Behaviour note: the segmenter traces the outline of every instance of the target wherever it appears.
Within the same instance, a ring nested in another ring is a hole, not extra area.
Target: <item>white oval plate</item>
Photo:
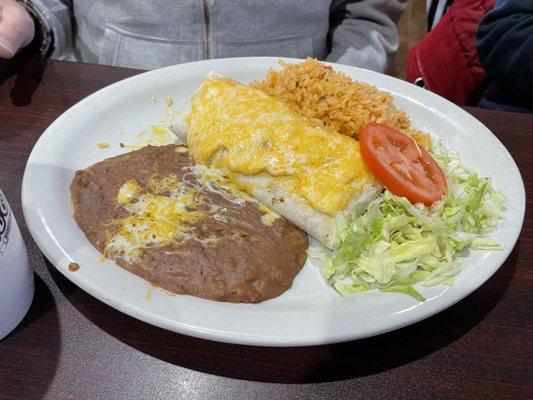
[[[23,211],[31,234],[45,255],[61,273],[81,288],[105,303],[129,315],[154,325],[184,334],[218,341],[263,346],[296,346],[325,344],[367,337],[400,328],[424,319],[452,305],[482,285],[505,262],[517,239],[524,219],[525,196],[523,183],[515,163],[505,148],[485,126],[463,110],[440,97],[408,83],[374,72],[341,65],[332,65],[355,79],[371,83],[393,94],[397,106],[407,111],[415,127],[438,135],[446,146],[454,149],[459,153],[464,164],[481,175],[492,177],[495,187],[507,196],[505,218],[491,237],[505,245],[503,251],[473,251],[458,260],[463,269],[451,287],[440,286],[419,289],[428,300],[421,303],[405,295],[373,291],[341,297],[326,285],[315,266],[308,262],[296,278],[292,288],[278,298],[258,304],[233,304],[210,301],[188,296],[174,296],[157,289],[149,296],[150,284],[109,261],[99,262],[100,254],[92,247],[72,217],[69,186],[75,172],[103,159],[126,151],[117,143],[139,141],[135,133],[145,129],[148,124],[165,118],[167,111],[164,99],[171,97],[177,105],[183,104],[208,72],[212,70],[245,82],[264,78],[268,68],[277,66],[278,58],[246,58],[212,60],[174,66],[141,74],[106,87],[83,100],[64,113],[42,135],[31,153],[25,171],[22,188]],[[82,267],[76,272],[68,272],[69,262],[77,262]],[[97,143],[109,142],[110,148],[98,149]]]

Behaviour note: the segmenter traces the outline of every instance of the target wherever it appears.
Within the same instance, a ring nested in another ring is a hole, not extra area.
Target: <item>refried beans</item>
[[[70,187],[75,220],[93,245],[102,253],[127,270],[172,293],[189,295],[220,301],[254,303],[277,297],[290,288],[295,277],[305,263],[308,243],[306,234],[292,224],[233,187],[222,175],[195,164],[184,146],[169,145],[160,147],[148,146],[139,150],[107,159],[76,173]]]

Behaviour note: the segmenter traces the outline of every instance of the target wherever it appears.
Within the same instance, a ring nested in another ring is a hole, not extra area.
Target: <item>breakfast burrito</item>
[[[196,162],[220,170],[240,188],[292,222],[328,247],[333,248],[335,243],[336,217],[340,215],[349,220],[364,210],[369,202],[377,196],[381,188],[362,160],[358,142],[352,138],[329,130],[318,122],[301,115],[282,101],[267,94],[260,90],[224,77],[209,75],[191,97],[189,107],[183,117],[172,124],[171,129],[188,145],[190,153]]]

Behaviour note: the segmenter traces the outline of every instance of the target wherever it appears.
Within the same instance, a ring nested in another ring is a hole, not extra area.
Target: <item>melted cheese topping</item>
[[[266,206],[264,205],[260,205],[259,208],[263,213],[261,217],[261,221],[264,225],[268,226],[272,226],[279,217],[281,216]]]
[[[373,183],[374,179],[363,163],[357,141],[341,134],[333,134],[298,114],[283,102],[258,90],[226,78],[208,76],[191,99],[191,111],[185,120],[189,127],[188,144],[190,153],[197,162],[233,172],[250,175],[266,173],[273,177],[289,191],[305,198],[312,207],[330,216],[344,209],[352,198],[361,192],[366,184]]]
[[[105,254],[118,254],[128,262],[139,262],[144,248],[155,246],[161,246],[191,239],[198,240],[207,245],[213,245],[222,239],[235,236],[209,237],[201,240],[194,236],[194,223],[207,216],[222,222],[227,222],[227,216],[223,213],[226,209],[214,203],[200,191],[215,193],[234,204],[243,207],[246,201],[257,202],[243,192],[239,190],[219,172],[202,165],[186,167],[196,179],[186,182],[173,175],[157,180],[150,180],[144,189],[136,179],[129,179],[120,187],[116,197],[117,204],[125,207],[129,214],[127,217],[110,222],[115,228],[115,233],[107,238]],[[270,227],[280,216],[264,205],[258,205],[262,213],[261,222]]]
[[[122,185],[117,194],[117,202],[122,205],[128,204],[142,191],[142,187],[138,181],[134,179],[129,179]]]
[[[193,237],[193,229],[191,225],[204,216],[205,212],[197,208],[203,201],[203,197],[193,188],[178,181],[176,177],[171,176],[157,182],[152,181],[148,185],[155,193],[139,194],[140,190],[134,190],[135,199],[131,197],[131,188],[137,188],[141,186],[136,180],[129,180],[124,183],[117,194],[117,203],[122,204],[130,212],[129,216],[112,222],[113,225],[118,225],[116,232],[107,242],[106,252],[119,253],[128,261],[138,261],[142,253],[142,249],[151,246],[159,246]],[[120,196],[126,194],[127,203]],[[167,195],[158,195],[164,191]]]

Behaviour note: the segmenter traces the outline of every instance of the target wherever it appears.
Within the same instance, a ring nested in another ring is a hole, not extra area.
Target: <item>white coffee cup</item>
[[[30,307],[34,293],[34,283],[33,272],[29,265],[27,251],[17,224],[7,201],[2,191],[0,189],[0,340],[8,334],[21,322]]]

